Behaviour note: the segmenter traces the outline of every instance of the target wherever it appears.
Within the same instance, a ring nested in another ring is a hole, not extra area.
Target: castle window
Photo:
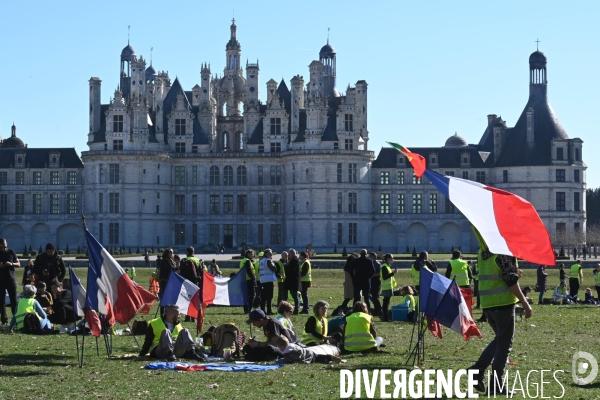
[[[60,204],[59,195],[57,194],[50,194],[50,213],[53,214],[59,214],[60,212]]]
[[[345,131],[353,131],[353,115],[351,114],[345,114],[344,119],[345,127]]]
[[[0,185],[7,185],[7,173],[6,171],[2,171],[1,173],[0,171]]]
[[[281,173],[281,166],[271,166],[270,169],[270,184],[273,185],[280,185],[282,184]]]
[[[262,224],[258,224],[257,232],[257,236],[258,244],[262,244],[263,242],[264,225]]]
[[[237,205],[238,205],[237,209],[237,213],[240,214],[246,214],[247,212],[247,195],[237,195]]]
[[[124,116],[122,115],[113,115],[113,132],[123,132],[124,130]]]
[[[264,184],[263,171],[263,166],[258,166],[258,170],[257,181],[258,185],[262,185]]]
[[[357,183],[357,175],[358,177],[357,170],[357,164],[352,163],[347,166],[349,166],[348,171],[348,182],[351,183]]]
[[[270,148],[272,153],[275,152],[281,152],[281,143],[277,142],[275,143],[270,143]]]
[[[342,244],[343,240],[343,227],[342,223],[338,223],[337,226],[337,244]]]
[[[380,173],[380,184],[385,185],[386,185],[390,184],[390,175],[389,171],[384,171]]]
[[[422,184],[422,179],[417,177],[413,170],[412,179],[412,184],[416,184],[418,185]]]
[[[15,184],[18,185],[24,185],[25,183],[25,173],[23,172],[16,172],[15,175]]]
[[[109,194],[109,213],[119,213],[120,211],[120,193],[114,192],[110,193]]]
[[[196,145],[192,145],[192,153],[198,153],[198,146]]]
[[[119,244],[119,223],[109,223],[109,244]]]
[[[185,135],[186,133],[186,120],[184,119],[175,119],[175,135]]]
[[[1,215],[5,215],[8,214],[8,194],[6,193],[2,193],[4,194],[0,194],[0,213]]]
[[[219,186],[220,182],[219,183],[219,178],[220,174],[219,169],[217,166],[211,166],[210,171],[210,185],[213,186]]]
[[[185,167],[183,166],[176,166],[175,169],[175,175],[174,184],[178,186],[182,186],[186,184]]]
[[[419,194],[413,193],[412,198],[412,208],[413,214],[421,214],[422,212],[422,194]]]
[[[281,118],[270,118],[270,129],[271,135],[281,135]]]
[[[503,183],[508,183],[508,170],[503,170]]]
[[[429,198],[429,213],[433,214],[437,214],[437,193],[430,193]]]
[[[337,212],[339,213],[343,213],[343,194],[342,192],[338,192],[337,195]],[[295,195],[295,192],[294,193]]]
[[[237,185],[240,186],[246,186],[247,184],[247,170],[245,166],[238,166],[237,169]]]
[[[348,150],[353,150],[353,139],[345,139],[345,149]]]
[[[264,145],[259,145],[258,148],[258,153],[264,153]]]
[[[342,178],[343,174],[342,169],[342,163],[337,163],[337,183],[342,183]]]
[[[565,192],[556,192],[556,211],[565,211],[566,209]]]
[[[210,209],[210,214],[214,215],[219,214],[219,195],[210,195],[209,202],[209,207],[210,205],[209,211]]]
[[[69,185],[76,185],[77,183],[77,172],[75,171],[68,171],[67,175],[68,181],[67,181]],[[41,177],[40,175],[40,179],[41,181]],[[40,174],[41,176],[41,173]]]
[[[339,142],[334,142],[333,146],[334,150],[338,150],[339,148]]]
[[[185,153],[186,151],[186,143],[184,142],[176,142],[175,145],[175,152],[178,153]]]
[[[349,236],[348,241],[349,239],[349,244],[357,244],[357,223],[349,223],[349,227],[348,236]]]
[[[398,214],[404,214],[405,212],[405,194],[398,194],[397,199],[397,210]]]
[[[581,161],[580,153],[580,149],[576,148],[575,149],[575,161]]]
[[[580,211],[580,194],[579,192],[575,192],[573,193],[574,197],[574,206],[573,210],[576,211]]]
[[[23,194],[15,194],[15,214],[25,214],[25,195]]]
[[[390,195],[389,193],[385,193],[380,195],[380,213],[383,214],[389,214],[390,212]]]
[[[175,196],[175,206],[174,213],[179,215],[184,214],[185,214],[185,195],[177,194]]]
[[[271,238],[270,243],[273,244],[281,244],[281,224],[271,224],[270,229],[271,236],[269,237]]]
[[[183,245],[186,244],[185,235],[185,224],[175,224],[175,244],[179,245]]]
[[[50,176],[51,174],[51,184],[54,185],[59,185],[60,183],[60,175],[59,171],[51,171]]]
[[[454,177],[455,176],[455,172],[453,171],[445,171],[444,175],[449,176],[450,176]]]
[[[191,203],[192,208],[191,212],[193,215],[197,215],[198,213],[198,195],[194,194],[193,196],[192,194],[192,205]]]
[[[405,184],[404,183],[404,171],[398,171],[397,176],[397,183],[401,185]]]
[[[233,167],[229,166],[225,166],[224,169],[224,186],[233,186],[234,182],[233,171]]]
[[[563,160],[564,158],[564,149],[561,147],[560,147],[556,149],[557,153],[557,160]]]
[[[264,210],[263,196],[264,195],[260,194],[258,196],[258,203],[257,207],[258,209],[257,213],[259,214],[263,214]]]
[[[77,194],[67,194],[67,210],[68,214],[77,214]]]
[[[273,214],[281,214],[282,209],[281,208],[281,195],[279,194],[271,194],[270,197],[270,213]]]
[[[348,193],[348,213],[355,214],[357,213],[357,193]]]
[[[468,180],[469,178],[469,171],[463,171],[462,176],[463,179]]]
[[[485,171],[476,171],[476,182],[478,182],[484,184],[485,182]]]
[[[565,182],[565,170],[563,169],[557,169],[556,172],[555,177],[556,175],[556,182]]]
[[[33,194],[32,201],[33,205],[32,210],[33,214],[41,214],[42,212],[42,194]]]
[[[448,214],[454,214],[456,211],[455,207],[452,203],[449,198],[446,197],[445,200],[445,213]]]
[[[580,182],[580,170],[574,170],[574,182]]]
[[[118,164],[109,164],[109,183],[113,184],[117,184],[120,183],[120,165]]]

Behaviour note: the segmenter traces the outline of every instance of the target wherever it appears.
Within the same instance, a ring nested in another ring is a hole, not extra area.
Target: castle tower
[[[140,96],[146,96],[146,63],[143,57],[141,55],[138,60],[138,58],[134,56],[131,62],[131,83],[130,94],[136,94]]]
[[[120,88],[125,98],[129,98],[129,91],[131,84],[131,64],[134,59],[136,55],[135,51],[132,46],[128,43],[128,45],[122,50],[120,58],[121,62],[120,73]]]
[[[236,32],[237,28],[235,24],[235,19],[232,19],[232,23],[230,27],[230,39],[226,46],[226,60],[225,75],[241,74],[241,67],[240,63],[241,51],[241,46],[236,37]]]
[[[319,60],[324,66],[323,74],[324,80],[324,92],[326,96],[331,97],[340,97],[339,93],[336,87],[336,53],[333,47],[329,43],[329,39],[326,45],[321,48],[319,55]]]
[[[298,133],[300,128],[299,124],[300,118],[299,114],[301,109],[304,109],[304,81],[302,76],[297,75],[292,78],[291,83],[291,126],[292,142],[295,138],[295,135]]]
[[[101,125],[102,120],[101,109],[101,81],[98,77],[93,77],[89,80],[90,90],[90,109],[89,122],[90,128],[88,136],[88,142],[92,142],[94,139],[94,135],[99,129]]]

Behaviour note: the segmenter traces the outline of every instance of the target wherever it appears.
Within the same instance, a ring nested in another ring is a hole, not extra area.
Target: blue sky
[[[569,136],[584,140],[583,158],[588,167],[587,176],[588,187],[600,187],[600,159],[592,152],[599,147],[596,117],[600,108],[600,54],[598,50],[600,35],[597,25],[600,3],[592,1],[572,3],[561,1],[496,2],[314,1],[293,2],[257,1],[231,1],[227,3],[192,1],[121,1],[1,2],[0,7],[0,136],[8,137],[13,120],[19,137],[32,147],[75,147],[78,152],[87,150],[88,110],[88,80],[92,75],[102,79],[102,102],[107,102],[117,86],[121,50],[127,43],[127,26],[131,25],[130,44],[148,60],[153,46],[153,65],[159,70],[167,70],[173,80],[177,76],[188,91],[198,82],[201,62],[210,62],[213,74],[223,70],[231,20],[234,11],[243,60],[260,60],[261,98],[265,98],[265,83],[271,78],[288,81],[297,73],[308,77],[308,66],[325,42],[330,27],[330,42],[337,51],[338,89],[343,92],[347,85],[363,79],[368,82],[370,149],[378,152],[386,140],[398,141],[408,147],[441,146],[454,132],[477,144],[487,123],[486,114],[499,114],[513,127],[528,99],[528,57],[536,48],[535,39],[548,58],[549,100]]]

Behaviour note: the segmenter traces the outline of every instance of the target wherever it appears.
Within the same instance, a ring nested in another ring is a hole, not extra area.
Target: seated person
[[[276,345],[284,356],[277,359],[279,363],[303,363],[307,364],[316,362],[321,363],[331,363],[329,362],[341,363],[341,359],[337,356],[316,354],[311,348],[302,346],[297,344],[291,344],[285,336],[280,336],[276,341]]]
[[[586,288],[585,291],[585,300],[581,303],[584,304],[597,304],[597,302],[592,293],[592,292],[591,288]]]
[[[571,304],[573,303],[572,298],[569,294],[567,289],[566,288],[565,282],[560,282],[560,285],[556,287],[555,291],[553,295],[553,300],[554,304]]]
[[[179,358],[206,361],[206,356],[197,353],[191,333],[181,325],[179,307],[176,305],[167,305],[164,309],[164,316],[156,318],[150,321],[146,330],[145,340],[138,357],[144,357],[150,350],[150,357],[162,359],[172,362]]]
[[[52,311],[53,299],[52,294],[46,291],[46,284],[43,280],[37,283],[37,292],[35,296],[35,301],[36,299],[47,314],[51,313]]]
[[[415,315],[416,302],[413,295],[414,293],[411,287],[406,285],[401,288],[400,293],[402,297],[400,304],[406,303],[408,307],[409,311],[407,317],[407,321],[414,321]]]
[[[217,266],[216,261],[217,260],[213,259],[209,268],[209,273],[215,276],[222,276],[222,274],[218,265]],[[207,268],[205,267],[204,267],[205,269]]]
[[[62,283],[55,281],[51,282],[51,289],[53,296],[52,313],[49,314],[48,319],[54,324],[58,324],[63,325],[63,328],[81,318],[75,315],[73,305],[73,299],[71,291],[67,289],[63,289]]]
[[[276,345],[277,338],[284,335],[290,342],[292,334],[291,331],[284,327],[280,321],[269,317],[261,310],[255,310],[250,313],[247,323],[252,325],[257,328],[262,328],[264,334],[266,338],[265,342],[256,341],[253,336],[243,348],[246,360],[255,361],[271,361],[283,355]]]
[[[527,300],[527,301],[529,304],[533,304],[533,299],[532,299],[528,297],[527,298],[528,294],[532,291],[532,288],[530,286],[526,286],[522,288],[522,292]]]
[[[347,352],[376,352],[383,342],[383,338],[378,336],[372,321],[372,316],[367,313],[368,311],[365,303],[359,301],[354,304],[352,313],[344,317],[346,321],[344,331],[344,350]]]
[[[37,300],[33,299],[37,291],[34,285],[25,285],[22,296],[17,303],[16,312],[13,316],[9,326],[9,332],[12,333],[14,328],[22,332],[24,327],[25,316],[29,313],[36,313],[40,322],[40,328],[45,332],[29,332],[32,333],[59,333],[51,329],[51,324],[46,314]]]
[[[277,312],[275,319],[282,323],[284,327],[288,329],[292,335],[291,342],[294,343],[298,340],[296,332],[291,321],[291,316],[293,313],[294,308],[289,302],[285,301],[281,301],[278,307]]]
[[[306,346],[313,346],[327,343],[335,345],[341,342],[342,335],[339,333],[329,336],[327,335],[328,331],[328,321],[326,317],[329,305],[326,301],[318,300],[313,307],[313,315],[309,317],[305,325],[304,332],[300,342]]]

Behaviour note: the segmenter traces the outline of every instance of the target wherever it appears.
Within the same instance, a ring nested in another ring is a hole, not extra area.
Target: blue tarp
[[[224,371],[243,372],[247,371],[254,372],[258,372],[274,370],[281,368],[284,365],[267,365],[245,364],[197,364],[173,362],[154,362],[146,365],[145,369],[162,370],[174,370],[197,371]]]

